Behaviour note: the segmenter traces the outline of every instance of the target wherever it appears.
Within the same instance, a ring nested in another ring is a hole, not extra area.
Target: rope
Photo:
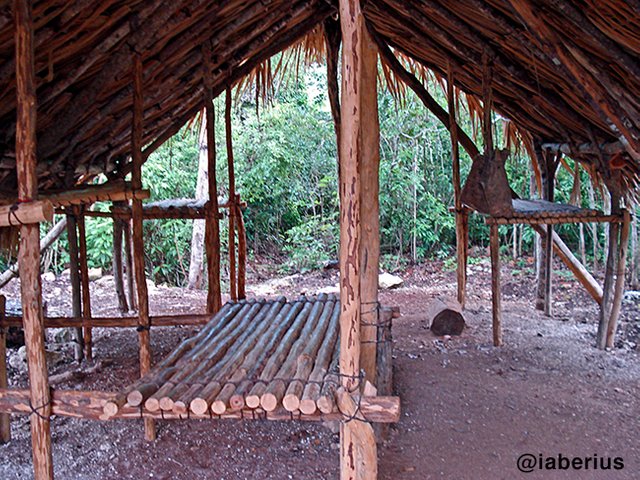
[[[50,389],[50,396],[48,401],[42,405],[37,407],[34,407],[29,397],[28,404],[30,410],[30,414],[34,414],[41,419],[46,421],[50,420],[50,416],[44,416],[38,411],[47,409],[51,404],[51,400],[53,393],[53,389]]]
[[[18,224],[22,226],[24,224],[17,215],[17,211],[19,207],[19,203],[13,203],[15,204],[11,205],[8,211],[7,216],[7,220],[9,225],[14,225]],[[16,223],[12,223],[11,217],[13,216],[14,220],[15,219]]]

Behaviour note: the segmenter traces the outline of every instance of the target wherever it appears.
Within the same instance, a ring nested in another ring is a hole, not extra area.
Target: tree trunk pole
[[[206,221],[197,219],[193,221],[189,270],[187,288],[192,289],[201,289],[203,280],[203,246],[207,249],[206,240]],[[195,198],[199,200],[207,198],[208,184],[208,134],[208,129],[206,113],[202,117],[201,129],[198,140],[199,159],[198,160],[198,171]]]
[[[207,136],[208,184],[209,201],[205,233],[205,240],[207,260],[208,285],[207,306],[207,312],[213,314],[219,311],[222,306],[221,291],[220,268],[221,259],[220,252],[220,238],[219,209],[217,191],[217,175],[216,166],[217,154],[215,140],[215,111],[213,101],[213,88],[211,74],[211,52],[208,46],[203,47],[205,94],[204,94]]]
[[[122,219],[114,217],[113,220],[113,248],[112,265],[116,295],[117,295],[119,308],[121,313],[127,313],[129,308],[124,288],[123,271],[122,245],[123,239],[124,222]],[[114,206],[123,206],[123,202],[114,202]]]
[[[343,44],[342,73],[341,128],[339,151],[340,171],[340,292],[341,309],[340,320],[340,370],[343,385],[348,392],[354,392],[361,387],[359,379],[360,373],[362,298],[362,279],[366,288],[370,287],[362,277],[362,238],[361,206],[362,196],[361,174],[366,171],[370,177],[373,159],[365,157],[376,153],[379,139],[371,122],[377,122],[377,114],[373,115],[369,107],[376,111],[376,88],[371,76],[376,69],[377,59],[376,52],[368,33],[358,0],[340,0],[339,5]],[[377,475],[377,463],[375,452],[364,460],[363,452],[375,449],[375,443],[358,436],[354,422],[345,421],[341,425],[340,433],[341,445],[341,479],[375,479]],[[377,263],[369,265],[377,271]],[[369,118],[365,118],[365,112],[369,112]],[[371,230],[368,235],[373,238]]]
[[[465,214],[460,196],[461,190],[458,132],[454,91],[454,72],[450,62],[448,62],[447,77],[447,95],[448,103],[450,132],[452,152],[452,176],[454,192],[454,202],[456,229],[457,289],[457,299],[463,309],[465,305],[466,293],[467,257],[466,259],[467,241],[465,233]]]
[[[235,218],[236,214],[235,203],[235,181],[234,164],[232,136],[231,113],[232,104],[231,91],[231,86],[227,86],[225,102],[225,120],[226,142],[228,166],[229,196],[228,200],[229,204],[229,226],[228,231],[229,239],[228,243],[229,257],[230,295],[232,301],[238,300],[236,267],[235,242]]]
[[[620,238],[618,247],[617,270],[611,312],[608,322],[607,331],[606,345],[609,349],[614,347],[615,335],[617,328],[621,307],[624,290],[626,266],[626,262],[629,240],[630,226],[631,218],[627,209],[622,212],[623,220],[621,228]]]
[[[72,299],[72,317],[82,317],[82,311],[81,286],[80,278],[77,227],[75,214],[67,213],[67,233],[69,248],[70,263],[69,264]],[[75,359],[79,364],[84,358],[84,341],[82,327],[74,328],[74,353]]]
[[[140,366],[141,376],[145,375],[151,368],[150,323],[147,284],[146,280],[144,258],[143,221],[142,202],[135,198],[132,203],[133,250],[135,274],[138,298],[140,357]],[[142,151],[143,131],[143,117],[144,113],[142,84],[143,80],[143,69],[142,60],[140,54],[135,54],[133,58],[133,114],[132,137],[132,158],[133,166],[131,183],[133,189],[138,190],[142,188],[141,168],[143,161]],[[156,431],[154,419],[145,418],[144,422],[145,428],[145,440],[150,441],[156,440]]]
[[[0,327],[0,389],[4,389],[8,388],[8,383],[6,363],[7,358],[6,345],[6,329]],[[0,416],[0,444],[8,443],[11,439],[10,414],[2,413]],[[5,311],[5,297],[0,294],[0,319],[4,319]]]
[[[30,400],[33,410],[30,416],[34,472],[35,480],[44,480],[53,479],[53,468],[50,425],[51,401],[45,352],[40,267],[40,252],[39,223],[20,226],[19,266],[24,329],[27,354],[30,391]],[[16,130],[16,161],[19,202],[33,201],[37,196],[38,187],[36,169],[36,119],[37,109],[35,83],[33,40],[33,29],[31,3],[27,0],[13,0],[13,14],[15,26],[17,115]]]
[[[135,277],[133,265],[132,246],[131,221],[129,219],[123,223],[124,235],[124,242],[126,269],[127,293],[129,306],[131,310],[137,310],[137,301],[135,291],[135,283],[134,279]]]
[[[85,220],[82,210],[84,207],[75,208],[78,230],[80,279],[82,287],[82,315],[84,319],[89,319],[91,315],[90,289],[89,280]],[[92,360],[92,330],[87,321],[87,325],[83,326],[83,341],[85,352],[85,356],[89,361]]]
[[[236,210],[235,223],[236,223],[238,238],[238,278],[237,285],[238,299],[242,300],[246,298],[246,270],[247,254],[246,231],[243,215],[240,204],[240,195],[236,193],[236,200],[235,204]]]
[[[497,223],[490,226],[490,248],[492,280],[491,285],[492,289],[493,341],[495,346],[502,346],[503,342],[502,336],[501,313],[501,295],[500,272],[499,243],[499,232]]]

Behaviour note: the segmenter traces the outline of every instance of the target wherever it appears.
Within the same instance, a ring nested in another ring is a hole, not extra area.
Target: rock
[[[326,270],[334,269],[339,270],[339,261],[337,260],[327,260],[323,265],[323,269]]]
[[[318,293],[335,294],[339,293],[339,286],[337,283],[336,285],[323,287],[323,288],[318,290]]]
[[[47,364],[49,366],[54,366],[60,363],[64,360],[64,356],[61,353],[53,351],[45,351]]]
[[[379,287],[382,289],[392,289],[401,287],[405,283],[401,277],[384,272],[379,275]]]
[[[114,278],[113,275],[105,275],[95,281],[97,284],[105,286],[109,286],[113,281]]]
[[[73,334],[70,328],[61,328],[59,329],[52,329],[52,336],[53,342],[60,344],[64,344],[73,341]]]
[[[623,300],[625,303],[632,304],[640,304],[640,291],[635,291],[632,290],[624,292]]]
[[[99,279],[101,278],[103,274],[102,269],[98,267],[99,268],[89,268],[88,271],[88,276],[90,281],[94,281]]]
[[[56,277],[54,273],[49,271],[44,273],[43,273],[41,277],[43,281],[48,282],[52,282],[56,280]]]
[[[26,346],[22,346],[14,353],[9,353],[9,365],[13,368],[21,372],[27,372],[26,350]]]
[[[70,277],[70,269],[66,269],[62,271],[60,275],[62,277]]]

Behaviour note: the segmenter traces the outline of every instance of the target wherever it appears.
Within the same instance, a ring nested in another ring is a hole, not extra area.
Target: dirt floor
[[[380,479],[509,479],[526,477],[552,479],[636,479],[640,470],[640,347],[640,312],[638,304],[625,301],[618,344],[610,353],[594,349],[597,313],[593,300],[562,270],[555,284],[555,318],[547,318],[533,308],[534,282],[530,261],[505,262],[503,269],[504,348],[494,348],[491,343],[490,271],[486,259],[478,259],[470,268],[467,328],[459,338],[436,337],[429,331],[424,309],[433,296],[452,296],[455,291],[455,274],[434,261],[403,271],[404,287],[381,292],[382,303],[399,306],[403,315],[394,324],[395,388],[402,400],[402,418],[379,448]],[[158,441],[150,444],[143,441],[141,421],[93,422],[59,417],[52,420],[55,471],[58,479],[323,479],[338,478],[338,437],[320,424],[290,422],[188,421],[159,422]],[[134,330],[94,329],[96,361],[113,362],[79,383],[68,382],[56,388],[114,390],[127,385],[137,376],[137,338]],[[252,295],[312,293],[337,284],[337,271],[331,270],[274,279],[267,267],[252,267]],[[0,446],[0,479],[32,479],[29,427],[26,417],[13,416],[11,444]],[[152,312],[200,312],[205,301],[205,293],[150,285]],[[526,475],[517,470],[517,458],[524,454],[546,457],[590,457],[589,470],[538,470]],[[50,372],[54,374],[77,368],[72,361],[72,345],[62,331],[49,331]],[[63,276],[44,283],[44,294],[50,316],[69,314],[69,279]],[[91,283],[94,315],[116,314],[112,278],[104,277]],[[175,327],[152,329],[154,358],[160,358],[196,329]],[[11,350],[10,385],[26,386],[26,373],[15,347]],[[604,470],[608,458],[620,457],[625,468]],[[16,280],[1,292],[17,299],[18,284]]]

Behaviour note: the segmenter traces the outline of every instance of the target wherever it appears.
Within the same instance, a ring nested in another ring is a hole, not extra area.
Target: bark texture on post
[[[76,216],[73,214],[67,214],[67,235],[68,239],[70,260],[69,264],[72,299],[72,317],[82,317],[82,311],[81,286],[80,278],[78,244]],[[80,363],[84,358],[84,341],[82,327],[78,327],[74,329],[74,352],[75,360]]]
[[[361,246],[362,240],[361,204],[362,198],[361,174],[363,170],[363,162],[372,162],[365,155],[377,152],[379,138],[367,136],[374,132],[371,118],[364,119],[365,112],[370,112],[371,105],[376,105],[376,89],[371,84],[371,73],[375,70],[377,57],[367,30],[358,0],[340,0],[339,5],[343,45],[342,74],[341,127],[339,150],[340,176],[340,297],[341,304],[340,325],[340,371],[343,385],[349,393],[361,387],[358,380],[360,372],[362,299],[361,294],[361,270],[363,263]],[[377,475],[377,461],[374,454],[363,455],[375,448],[375,439],[360,437],[353,421],[341,423],[341,479],[375,479]],[[366,171],[371,175],[371,168]]]
[[[90,288],[89,281],[88,264],[86,238],[86,233],[85,218],[81,210],[83,206],[74,210],[79,213],[76,216],[78,231],[79,253],[80,280],[82,288],[82,315],[84,319],[89,319],[91,315]],[[83,326],[83,341],[86,360],[92,360],[92,331],[88,323]]]
[[[464,310],[466,295],[467,253],[467,241],[465,229],[465,224],[467,219],[467,215],[463,208],[461,197],[461,186],[459,153],[458,130],[456,115],[456,105],[454,91],[454,72],[450,62],[449,62],[447,76],[447,93],[449,116],[449,126],[451,140],[452,154],[452,179],[454,190],[454,202],[456,229],[457,287],[457,300]]]
[[[228,168],[229,194],[229,224],[228,231],[229,239],[228,243],[229,257],[230,296],[232,302],[238,299],[237,285],[236,266],[235,241],[235,219],[236,215],[235,200],[235,181],[234,164],[232,136],[231,113],[232,104],[231,93],[231,88],[229,85],[226,90],[225,107],[225,126]]]
[[[222,307],[220,272],[220,238],[219,209],[217,193],[217,179],[216,164],[217,156],[215,140],[215,112],[213,102],[213,89],[211,75],[211,53],[209,47],[203,47],[203,55],[205,70],[204,75],[205,91],[204,95],[207,135],[208,185],[209,200],[205,232],[205,241],[207,260],[208,288],[207,303],[207,313],[217,313]]]
[[[50,425],[51,401],[45,352],[40,267],[40,249],[39,224],[29,224],[20,227],[19,264],[24,331],[27,348],[27,356],[30,391],[30,401],[35,410],[30,416],[34,473],[37,480],[53,479],[53,468]],[[33,39],[33,28],[31,4],[28,0],[13,0],[13,13],[15,26],[17,105],[16,140],[16,161],[19,202],[29,202],[37,197],[36,151],[36,102]]]
[[[142,377],[151,369],[150,324],[148,297],[144,260],[143,219],[142,202],[138,199],[133,199],[132,204],[133,256],[138,299],[140,356],[140,367]],[[134,85],[133,104],[132,149],[132,156],[133,166],[131,184],[136,191],[142,188],[141,168],[143,162],[142,149],[143,127],[143,108],[142,85],[143,69],[140,54],[135,54],[133,58],[133,81]],[[144,418],[145,430],[145,440],[150,441],[156,440],[156,432],[154,419]]]
[[[8,382],[6,364],[7,357],[6,346],[6,334],[7,332],[5,328],[0,327],[0,389],[6,389],[8,386]],[[6,413],[2,413],[0,416],[0,444],[8,443],[11,439],[10,419],[10,415]],[[4,320],[5,310],[5,297],[0,294],[0,319]]]
[[[122,219],[114,217],[113,220],[113,250],[112,265],[116,295],[118,300],[119,309],[121,313],[127,313],[129,308],[124,288],[123,269],[123,259],[122,254],[124,227],[124,222]],[[114,202],[114,206],[126,206],[126,202]]]
[[[500,273],[499,242],[499,236],[498,225],[492,224],[490,227],[490,246],[491,264],[492,280],[491,284],[492,290],[493,338],[494,346],[501,346],[503,343],[502,337],[501,314],[501,296]]]

